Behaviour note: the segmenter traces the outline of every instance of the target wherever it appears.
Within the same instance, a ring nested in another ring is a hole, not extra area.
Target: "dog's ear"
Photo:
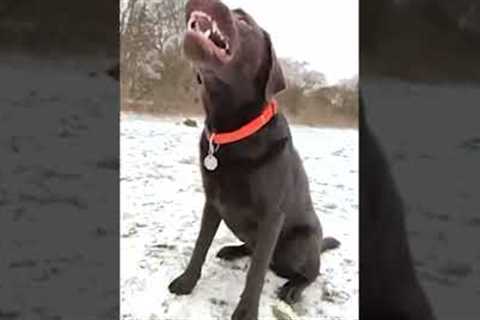
[[[264,32],[267,49],[268,69],[268,73],[265,88],[265,97],[268,102],[274,95],[283,90],[286,89],[286,83],[283,72],[274,50],[270,36],[265,30]]]

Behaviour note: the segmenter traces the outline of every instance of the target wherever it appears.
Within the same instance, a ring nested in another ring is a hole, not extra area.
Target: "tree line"
[[[198,89],[192,67],[183,57],[181,45],[182,34],[185,30],[184,15],[185,0],[163,0],[159,1],[125,0],[122,4],[120,20],[121,50],[122,110],[129,111],[162,114],[201,114],[202,110],[198,94]],[[356,126],[358,113],[358,77],[346,80],[334,85],[327,85],[324,74],[310,69],[307,63],[288,59],[280,59],[289,87],[279,95],[278,99],[283,109],[292,120],[303,123],[339,126]]]

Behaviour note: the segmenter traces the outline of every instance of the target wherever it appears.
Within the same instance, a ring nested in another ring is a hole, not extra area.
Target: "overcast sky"
[[[312,68],[325,74],[328,82],[335,82],[342,79],[351,77],[358,74],[358,0],[292,0],[288,1],[276,0],[223,0],[232,8],[240,7],[251,14],[260,25],[270,33],[278,56],[283,57],[290,57],[296,60],[308,62]]]

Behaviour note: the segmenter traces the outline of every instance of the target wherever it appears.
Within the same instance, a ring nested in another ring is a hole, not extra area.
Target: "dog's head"
[[[274,51],[269,34],[260,27],[249,14],[240,9],[231,10],[219,0],[190,0],[186,7],[186,16],[187,30],[184,40],[184,50],[186,57],[192,61],[199,72],[199,81],[219,81],[235,88],[241,88],[242,93],[245,97],[262,95],[265,100],[269,100],[275,94],[283,90],[286,86],[283,74]]]

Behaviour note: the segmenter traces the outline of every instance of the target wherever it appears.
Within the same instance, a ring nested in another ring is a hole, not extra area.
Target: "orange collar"
[[[278,106],[277,101],[273,99],[271,102],[266,105],[262,113],[257,117],[245,125],[235,131],[223,133],[208,133],[208,129],[205,130],[208,140],[213,142],[218,145],[227,144],[239,141],[252,135],[262,128],[266,124],[272,119],[277,112]]]

